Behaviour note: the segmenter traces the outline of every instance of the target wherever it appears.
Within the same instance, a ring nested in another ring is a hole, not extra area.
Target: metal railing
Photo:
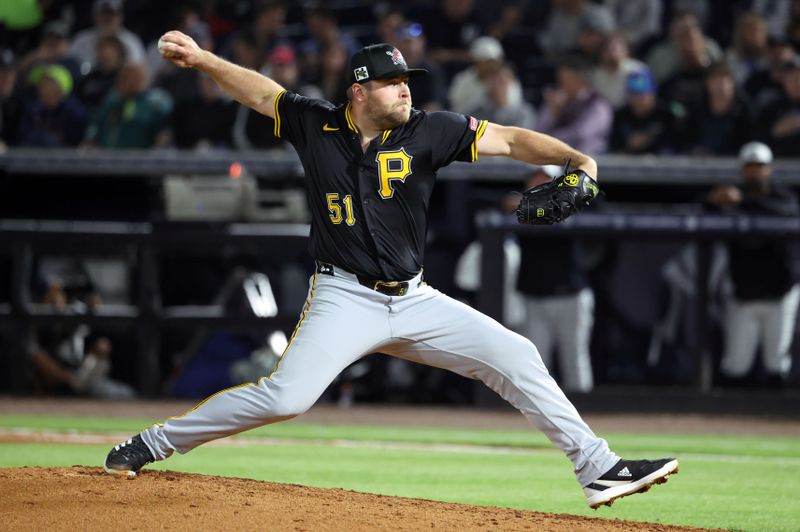
[[[513,233],[541,236],[543,238],[563,236],[590,236],[597,239],[626,240],[671,240],[694,242],[697,246],[694,307],[696,320],[692,346],[693,382],[696,389],[704,393],[710,392],[713,384],[713,359],[708,344],[708,283],[711,258],[710,247],[714,241],[757,236],[780,239],[800,239],[800,218],[764,216],[693,214],[592,213],[587,212],[554,226],[528,226],[518,224],[514,218],[499,214],[492,214],[478,219],[479,239],[482,245],[481,282],[477,300],[480,310],[498,320],[502,315],[503,303],[504,264],[503,241],[506,235]]]
[[[16,174],[42,174],[70,176],[162,176],[168,174],[201,174],[228,175],[232,163],[239,163],[256,175],[279,179],[304,177],[302,166],[294,151],[286,150],[257,151],[253,150],[229,150],[193,151],[170,149],[149,150],[49,149],[15,148],[0,155],[0,171]],[[707,184],[734,180],[739,173],[739,162],[732,157],[646,156],[604,155],[597,158],[602,181],[610,183],[665,184]],[[516,181],[529,170],[529,165],[504,158],[482,157],[477,164],[455,163],[439,171],[439,177],[448,180]],[[800,184],[800,159],[775,160],[773,177],[776,181],[794,185]]]
[[[296,315],[280,314],[273,318],[231,316],[217,305],[195,306],[163,306],[158,272],[159,254],[168,251],[172,254],[185,250],[194,253],[203,249],[213,252],[223,246],[245,249],[252,248],[269,249],[271,254],[293,260],[304,255],[310,226],[301,224],[185,224],[156,226],[146,223],[33,220],[0,220],[0,246],[10,251],[11,259],[11,302],[0,306],[0,326],[10,331],[13,337],[9,343],[21,351],[28,325],[56,324],[125,327],[133,330],[132,338],[137,344],[138,387],[144,396],[156,396],[161,382],[160,361],[161,339],[163,331],[169,328],[199,327],[244,330],[261,330],[269,325],[290,331],[297,319]],[[137,291],[128,305],[100,305],[87,313],[71,314],[31,301],[30,293],[33,256],[38,253],[57,253],[61,251],[76,254],[106,254],[130,247],[134,248],[136,263]],[[19,387],[24,383],[25,362],[21,352],[8,357],[9,382]]]

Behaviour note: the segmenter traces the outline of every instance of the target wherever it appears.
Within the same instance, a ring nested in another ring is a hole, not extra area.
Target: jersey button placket
[[[359,171],[359,187],[362,194],[369,194],[366,184],[368,181],[370,173],[369,169],[364,165],[362,160],[362,165]],[[376,234],[375,230],[371,228],[370,220],[371,220],[370,212],[366,208],[363,209],[364,215],[364,224],[369,230],[369,234],[374,238]],[[370,197],[362,198],[362,202],[365,207],[370,206]]]

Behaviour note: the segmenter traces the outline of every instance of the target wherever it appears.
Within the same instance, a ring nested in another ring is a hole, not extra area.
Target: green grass
[[[399,428],[307,424],[292,422],[250,431],[247,435],[299,439],[308,443],[262,446],[207,446],[158,464],[155,468],[356,490],[392,495],[571,514],[739,530],[787,531],[800,529],[800,505],[796,504],[800,474],[800,438],[737,436],[629,434],[605,434],[616,451],[632,456],[678,455],[681,459],[681,473],[646,495],[629,498],[595,512],[587,508],[567,460],[536,431]],[[0,446],[0,467],[31,465],[50,466],[100,465],[109,446],[86,445],[4,444]],[[0,427],[21,427],[64,430],[134,432],[148,425],[150,420],[0,416]],[[426,449],[347,448],[330,445],[338,439],[389,442],[497,445],[550,449],[546,452],[514,453],[484,453],[463,449],[457,452]]]
[[[503,430],[415,427],[385,427],[337,424],[307,424],[301,419],[258,428],[237,437],[261,437],[318,440],[322,441],[345,440],[431,444],[435,443],[553,449],[552,445],[543,434],[535,430]],[[602,433],[614,449],[621,454],[643,453],[649,456],[654,453],[683,453],[716,454],[746,457],[764,457],[769,459],[800,458],[800,438],[768,436],[727,436],[696,434]],[[136,433],[152,425],[157,420],[141,419],[52,416],[30,416],[0,415],[0,428],[24,428],[62,431]]]

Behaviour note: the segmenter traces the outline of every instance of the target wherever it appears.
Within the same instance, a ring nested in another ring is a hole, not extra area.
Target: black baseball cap
[[[388,44],[381,43],[363,47],[350,58],[350,82],[355,83],[363,83],[370,81],[390,78],[401,75],[412,77],[428,73],[426,69],[409,69],[400,51]]]

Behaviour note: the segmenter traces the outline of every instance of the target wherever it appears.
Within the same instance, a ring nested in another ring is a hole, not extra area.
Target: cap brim
[[[428,70],[424,69],[408,69],[406,70],[400,70],[387,73],[370,79],[373,80],[381,80],[406,75],[411,78],[423,75],[428,73]]]

